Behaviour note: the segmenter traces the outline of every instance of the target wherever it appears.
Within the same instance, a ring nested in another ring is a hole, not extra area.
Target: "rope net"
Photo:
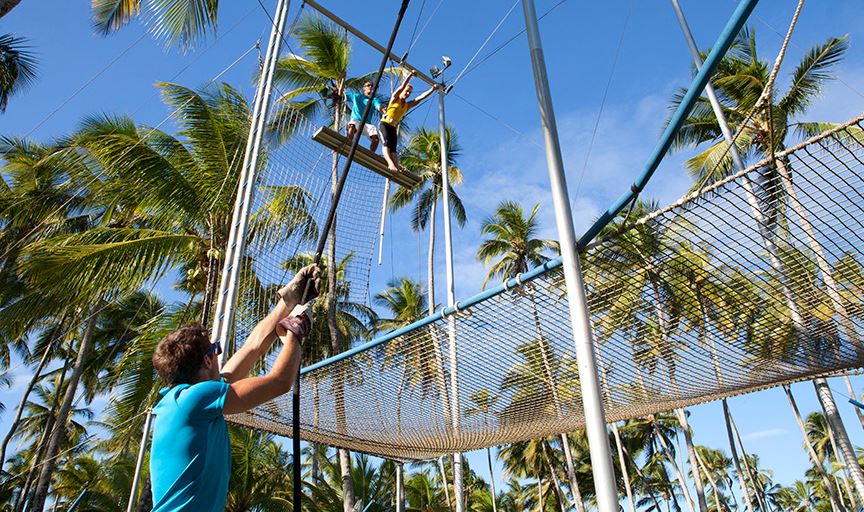
[[[297,269],[312,262],[312,255],[331,203],[334,171],[341,174],[345,160],[310,138],[317,128],[328,123],[327,119],[310,119],[297,113],[286,115],[278,110],[270,129],[275,135],[264,143],[267,147],[262,149],[260,171],[256,177],[244,263],[239,280],[235,335],[238,344],[242,344],[257,323],[273,306],[276,290],[289,281]],[[369,303],[369,280],[384,190],[384,178],[356,164],[352,168],[337,209],[335,257],[339,278],[339,307],[365,309]],[[257,227],[275,224],[281,229],[261,229]]]
[[[608,421],[619,421],[854,368],[864,364],[864,347],[860,334],[864,320],[864,136],[858,119],[683,198],[669,207],[653,211],[641,204],[634,207],[632,222],[620,216],[581,254]],[[302,436],[307,440],[395,458],[425,458],[576,430],[584,425],[578,374],[560,259],[509,290],[462,302],[470,307],[421,326],[353,356],[306,372],[302,380]],[[287,395],[247,413],[232,417],[233,421],[289,436],[292,399]]]

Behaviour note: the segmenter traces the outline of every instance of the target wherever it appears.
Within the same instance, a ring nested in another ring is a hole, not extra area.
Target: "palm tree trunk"
[[[564,506],[564,499],[562,490],[553,465],[550,457],[548,453],[547,444],[544,440],[541,444],[543,451],[544,460],[549,468],[551,477],[553,481],[554,489],[557,495],[560,508]]]
[[[537,480],[538,492],[538,512],[543,512],[545,507],[544,506],[544,495],[542,485],[542,480],[539,475],[535,471],[535,476]]]
[[[491,447],[486,447],[487,455],[487,460],[489,468],[490,476],[490,483],[492,502],[492,506],[493,512],[497,512],[497,504],[495,484],[495,479],[493,469],[491,453]]]
[[[626,466],[620,434],[616,422],[610,423],[619,459],[619,463],[621,470],[623,483],[631,512],[636,512],[636,507],[632,491],[628,470]]]
[[[749,512],[754,512],[754,510],[747,485],[746,479],[742,470],[732,428],[732,421],[731,414],[726,400],[724,397],[722,404],[728,439],[729,441],[731,454],[739,483],[742,489],[743,499],[747,507]]]
[[[38,381],[41,377],[41,373],[54,347],[55,340],[53,336],[47,345],[36,369],[24,392],[9,430],[0,447],[0,471],[1,473],[5,460],[5,456],[8,444],[14,436],[18,427],[30,393]],[[62,319],[59,325],[64,325]],[[55,328],[55,336],[57,329]]]
[[[94,329],[98,312],[97,307],[92,307],[88,313],[89,317],[81,339],[76,360],[57,416],[53,430],[49,438],[43,465],[40,471],[33,502],[30,510],[39,512],[43,510],[51,482],[52,474],[56,465],[56,457],[62,444],[66,437],[66,427],[73,405],[73,401],[91,349],[93,329]]]
[[[444,464],[443,457],[438,457],[437,459],[438,467],[444,490],[446,502],[448,510],[452,510],[452,504],[449,492],[448,483]]]
[[[142,485],[141,495],[134,512],[147,512],[151,511],[153,507],[152,496],[152,484],[149,472],[148,472],[145,477],[144,481]]]
[[[720,499],[720,495],[716,480],[713,475],[706,467],[702,459],[697,452],[696,456],[699,466],[701,470],[706,476],[709,481],[709,483],[714,491],[715,505],[718,512],[723,512],[724,508],[722,503]]]
[[[687,418],[686,411],[683,409],[676,409],[675,412],[684,433],[688,456],[697,496],[699,507],[702,512],[708,512],[708,508],[707,501],[705,497],[705,492],[698,463],[697,456],[692,437],[692,433]]]
[[[624,455],[632,462],[638,476],[647,490],[651,499],[654,503],[656,512],[660,512],[661,508],[659,501],[657,498],[653,488],[649,485],[647,480],[636,462],[630,454],[626,447],[622,443],[620,446]],[[634,512],[635,510],[635,504],[634,506]]]
[[[763,491],[758,479],[758,474],[755,472],[750,464],[745,448],[734,420],[731,420],[731,427],[741,451],[744,464],[744,468],[748,475],[753,488],[754,494],[761,510],[766,512],[769,510],[766,503]]]
[[[846,384],[848,392],[850,397],[857,399],[858,395],[855,392],[850,379],[848,375],[844,375],[844,380]],[[860,408],[854,407],[857,416],[863,428],[864,428],[864,412],[862,412]]]
[[[850,486],[849,479],[846,469],[843,463],[839,460],[837,443],[831,428],[828,428],[827,430],[835,461],[837,461],[841,469],[840,473],[843,484],[849,496],[851,503],[851,507],[853,510],[857,510],[855,503],[856,502],[854,494]],[[841,496],[842,492],[840,492]],[[835,480],[836,482],[836,475]]]
[[[60,403],[60,394],[55,392],[50,409],[50,414],[47,419],[45,427],[35,447],[36,452],[32,463],[29,469],[22,489],[13,508],[17,512],[23,512],[24,509],[29,499],[31,488],[37,475],[36,471],[41,465],[47,445],[48,437],[50,433],[53,429],[54,423]],[[56,381],[55,389],[61,389],[65,380],[66,374],[71,361],[71,351],[67,351],[67,355],[62,366],[61,372]]]
[[[825,471],[822,463],[818,457],[807,434],[806,428],[789,385],[784,385],[783,388],[786,394],[798,425],[804,440],[804,444],[814,466],[820,475],[823,485],[828,493],[833,508],[845,512],[840,500],[833,490],[831,483]]]
[[[686,479],[685,478],[663,435],[658,431],[655,436],[661,446],[662,451],[667,460],[669,461],[676,476],[683,493],[688,508],[691,512],[695,512],[693,501],[690,495]],[[652,414],[650,417],[652,422],[656,425],[656,419]]]
[[[813,379],[813,383],[830,429],[833,431],[837,446],[837,451],[841,457],[850,473],[860,503],[864,498],[864,476],[846,432],[827,382],[824,378]]]

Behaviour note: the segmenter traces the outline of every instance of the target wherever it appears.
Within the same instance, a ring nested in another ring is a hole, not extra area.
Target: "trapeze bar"
[[[385,48],[368,36],[364,34],[354,27],[336,15],[313,0],[305,0],[305,3],[335,23],[341,26],[366,43],[381,53],[385,53]],[[432,86],[436,85],[435,81],[424,73],[406,62],[390,51],[389,58],[408,70],[416,72],[416,76]]]
[[[389,169],[384,158],[361,146],[358,146],[354,156],[354,161],[364,167],[380,175],[405,188],[412,189],[421,182],[418,177],[412,173],[406,171],[394,173]],[[321,127],[313,134],[312,139],[322,145],[346,157],[352,144],[346,137],[327,127]]]

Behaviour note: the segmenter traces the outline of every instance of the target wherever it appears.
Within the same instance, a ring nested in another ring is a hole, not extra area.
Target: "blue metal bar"
[[[703,91],[712,75],[758,2],[758,0],[742,0],[739,4],[690,86],[661,137],[642,174],[626,193],[621,196],[585,233],[578,242],[578,246],[582,248],[592,241],[603,228],[641,192],[670,148],[672,141]]]
[[[459,310],[471,307],[517,286],[521,283],[528,282],[549,271],[561,266],[562,258],[556,258],[521,275],[493,288],[486,290],[463,301],[457,301],[454,307],[447,307],[438,312],[399,329],[390,332],[380,337],[309,366],[305,367],[301,370],[301,376],[334,363],[341,361],[390,341],[400,336],[428,325],[440,320],[445,316],[455,313]]]
[[[586,231],[576,244],[583,249],[645,186],[671,145],[673,138],[678,131],[725,54],[759,0],[741,0],[738,6],[693,81],[656,147],[641,177],[632,186],[630,191],[624,195]],[[337,355],[303,368],[300,373],[304,375],[334,363],[344,360],[388,342],[400,336],[440,320],[445,316],[457,312],[456,307],[446,307],[442,311],[422,319]],[[515,277],[503,284],[480,293],[457,303],[459,309],[468,308],[502,293],[508,289],[516,287],[519,283]],[[541,275],[562,265],[562,258],[558,257],[521,275],[519,279],[524,283],[532,280]]]
[[[861,409],[864,409],[864,404],[854,399],[850,398],[849,401],[849,403]]]

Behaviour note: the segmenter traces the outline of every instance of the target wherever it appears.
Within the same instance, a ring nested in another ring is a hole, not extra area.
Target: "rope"
[[[468,62],[453,81],[451,86],[454,86],[461,78],[469,67],[474,61],[479,54],[486,46],[494,36],[513,11],[520,1],[521,0],[516,0],[487,37],[476,51]]]
[[[420,9],[418,13],[412,33],[409,42],[409,51],[413,47],[415,42],[414,38],[425,6],[426,0],[422,0]]]
[[[745,118],[739,125],[730,143],[726,145],[724,150],[717,162],[707,174],[697,189],[700,191],[705,187],[716,169],[722,164],[729,152],[754,116],[759,110],[766,99],[770,99],[774,82],[778,73],[795,28],[805,0],[799,0],[796,9],[780,50],[778,54],[771,72],[765,86],[756,103]],[[771,132],[769,135],[772,139],[772,146],[769,151],[773,155],[774,151],[773,146],[773,123],[769,117],[769,123],[771,123]]]
[[[615,72],[623,43],[632,11],[632,2],[627,3],[628,9],[625,17],[613,60],[612,67],[605,87],[600,106],[593,128],[589,145],[577,185],[575,189],[573,203],[571,206],[575,205],[575,200],[579,193],[586,171],[595,140],[599,125],[603,114],[605,105]]]
[[[470,74],[472,72],[497,53],[515,40],[527,31],[524,28],[512,36],[485,56],[476,64],[465,72],[465,75]],[[559,0],[559,1],[538,17],[538,22],[543,19],[552,12],[568,0]]]
[[[45,117],[24,136],[25,139],[30,137],[35,131],[62,109],[73,99],[86,89],[104,73],[120,60],[140,42],[146,37],[147,32],[145,32],[122,51],[106,65],[83,84],[68,97],[59,105]]]
[[[412,45],[411,44],[405,54],[410,53],[414,46],[419,40],[426,28],[437,13],[443,2],[443,0],[439,0],[439,1],[435,8],[426,21],[420,31],[417,35]]]
[[[80,196],[73,195],[63,203],[52,211],[52,215],[46,215],[44,220],[39,223],[17,241],[9,246],[4,253],[0,255],[0,259],[4,259],[14,250],[18,248],[34,233],[46,225],[47,219],[53,218],[56,214],[60,212]],[[142,140],[145,140],[155,133],[165,123],[190,102],[192,97],[166,116],[143,137],[117,158],[121,159],[127,155],[134,149],[140,145]],[[237,59],[208,82],[204,87],[211,85],[253,50],[257,45],[253,45]],[[89,181],[81,188],[85,190],[99,179],[106,176],[101,170],[101,166],[96,168],[93,178]]]

